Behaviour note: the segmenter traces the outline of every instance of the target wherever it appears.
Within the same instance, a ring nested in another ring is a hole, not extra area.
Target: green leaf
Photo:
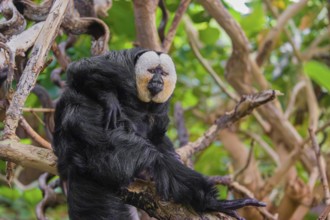
[[[329,68],[325,65],[322,63],[315,61],[310,61],[304,64],[304,71],[314,82],[330,91],[330,68]]]
[[[17,200],[20,196],[20,192],[18,190],[9,188],[10,187],[5,186],[1,186],[0,189],[0,200],[3,199],[8,199],[12,201]]]
[[[194,96],[193,92],[191,91],[193,90],[189,90],[185,92],[183,97],[182,100],[182,104],[183,108],[187,108],[195,105],[198,103],[198,98]]]
[[[41,201],[42,197],[42,195],[41,190],[37,188],[34,188],[23,192],[23,197],[26,203],[27,203],[32,206],[34,206]]]
[[[220,36],[220,32],[219,29],[212,27],[206,27],[208,28],[199,31],[199,34],[200,38],[204,43],[209,44],[215,44],[217,40],[218,40]]]
[[[20,143],[24,144],[31,145],[32,143],[31,139],[27,138],[23,139],[20,139]]]
[[[264,28],[265,22],[265,15],[262,4],[255,4],[255,5],[252,10],[254,10],[249,15],[242,17],[240,23],[242,27],[248,36],[252,36],[251,35],[260,31]]]
[[[218,175],[223,175],[227,172],[228,172],[226,168],[225,154],[226,154],[220,146],[216,146],[216,142],[202,152],[195,164],[195,170],[209,176]]]
[[[209,22],[212,17],[204,10],[199,12],[198,12],[192,15],[191,18],[194,23],[196,23]]]

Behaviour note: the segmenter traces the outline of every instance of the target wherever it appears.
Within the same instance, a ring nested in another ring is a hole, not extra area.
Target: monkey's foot
[[[264,207],[267,205],[263,202],[261,202],[255,199],[249,198],[244,198],[246,199],[228,200],[223,200],[217,201],[216,207],[214,207],[216,210],[227,215],[235,218],[238,220],[243,220],[245,219],[241,217],[237,214],[236,210],[242,208],[246,206]]]

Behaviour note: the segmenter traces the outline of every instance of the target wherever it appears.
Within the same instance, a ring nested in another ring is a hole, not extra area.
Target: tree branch
[[[273,90],[268,90],[255,94],[242,96],[240,102],[236,105],[235,110],[222,116],[216,120],[215,124],[213,125],[205,132],[203,136],[198,139],[194,142],[180,148],[177,151],[183,161],[187,161],[192,155],[204,149],[210,145],[214,140],[218,131],[221,129],[228,127],[243,117],[251,113],[253,109],[274,99],[281,94],[277,91]]]
[[[133,0],[134,6],[135,24],[137,36],[137,45],[144,48],[152,49],[157,51],[161,51],[161,46],[157,31],[155,13],[158,6],[158,0]]]
[[[300,0],[300,1],[291,5],[278,17],[276,26],[271,30],[263,41],[260,45],[258,54],[256,60],[258,65],[261,67],[265,60],[268,60],[268,58],[280,34],[288,21],[294,16],[307,4],[308,0]]]
[[[162,45],[163,50],[164,52],[168,52],[169,50],[175,35],[179,24],[182,17],[189,5],[191,1],[192,0],[181,0],[179,6],[177,10],[171,26],[166,36]]]
[[[22,144],[14,140],[5,140],[0,142],[0,159],[16,163],[16,164],[37,169],[42,171],[49,172],[56,175],[57,174],[56,167],[56,161],[57,159],[52,150],[37,147],[30,145]]]
[[[317,164],[323,187],[324,195],[325,200],[327,205],[330,205],[330,194],[328,180],[326,173],[326,167],[324,159],[321,155],[321,153],[319,145],[316,139],[315,132],[313,128],[311,126],[309,129],[309,134],[312,142],[312,146],[314,150],[317,160]]]
[[[23,117],[21,117],[20,121],[19,125],[20,124],[31,138],[33,140],[40,144],[43,148],[49,149],[52,150],[51,144],[43,138],[35,131],[34,130],[29,124]]]
[[[27,97],[33,88],[37,78],[39,74],[42,69],[48,54],[49,49],[55,38],[62,22],[64,17],[64,14],[69,3],[69,1],[64,1],[56,0],[52,8],[36,41],[32,51],[32,56],[29,61],[19,81],[17,90],[14,95],[11,103],[7,111],[5,122],[4,133],[4,138],[10,138],[15,136],[15,133],[22,110],[24,104]]]

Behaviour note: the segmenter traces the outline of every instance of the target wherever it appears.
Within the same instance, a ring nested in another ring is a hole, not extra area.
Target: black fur
[[[239,218],[234,210],[247,205],[261,206],[262,204],[252,199],[246,199],[230,201],[217,201],[217,192],[212,184],[200,174],[184,166],[177,158],[171,142],[166,135],[167,127],[169,122],[168,113],[168,102],[160,104],[154,103],[144,103],[138,99],[134,69],[134,65],[138,56],[145,51],[141,49],[121,50],[104,55],[81,60],[70,65],[68,69],[68,87],[62,96],[56,107],[55,119],[54,150],[58,158],[58,169],[61,179],[68,182],[68,198],[69,214],[71,219],[129,219],[128,209],[126,205],[116,197],[117,193],[143,171],[148,170],[156,183],[157,191],[165,200],[171,199],[192,208],[199,213],[211,211],[218,211]]]

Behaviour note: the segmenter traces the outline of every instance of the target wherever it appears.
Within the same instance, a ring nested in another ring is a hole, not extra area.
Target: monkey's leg
[[[114,196],[107,188],[96,183],[92,180],[89,180],[87,176],[82,177],[78,175],[74,174],[69,176],[68,183],[68,200],[69,216],[71,220],[128,220],[132,219],[127,205],[123,204],[121,200]]]
[[[247,206],[256,206],[258,207],[265,206],[265,204],[254,199],[249,198],[229,201],[227,200],[217,200],[217,192],[213,184],[207,181],[207,179],[200,174],[181,164],[177,159],[170,155],[162,155],[161,159],[158,159],[152,167],[158,191],[166,199],[173,198],[176,202],[190,206],[196,211],[200,213],[214,211],[222,212],[237,219],[244,219],[237,215],[235,210]]]

